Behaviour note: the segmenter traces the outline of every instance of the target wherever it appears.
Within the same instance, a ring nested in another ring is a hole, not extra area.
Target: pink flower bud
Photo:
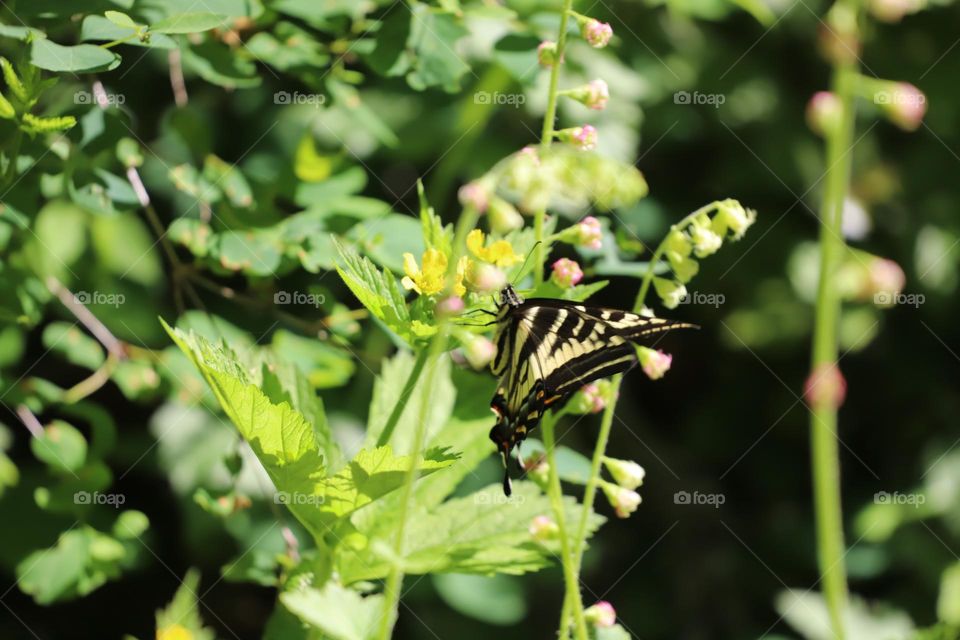
[[[819,91],[812,96],[807,105],[806,112],[807,123],[811,130],[820,136],[824,136],[835,129],[840,124],[842,116],[842,103],[834,93],[826,91]]]
[[[597,140],[598,136],[597,131],[592,125],[585,125],[581,127],[575,127],[571,135],[575,143],[583,150],[591,150],[596,148]]]
[[[820,364],[810,374],[804,384],[804,397],[807,403],[812,406],[824,406],[835,409],[840,407],[844,402],[846,391],[846,382],[838,367],[834,364]]]
[[[869,9],[872,15],[878,20],[882,22],[893,23],[898,23],[906,15],[917,12],[926,3],[921,0],[870,0],[869,5]]]
[[[467,283],[470,289],[476,293],[485,294],[497,293],[503,288],[507,281],[506,274],[500,269],[493,265],[485,263],[472,262],[467,274]]]
[[[661,379],[670,368],[672,361],[672,356],[660,350],[655,350],[644,347],[640,347],[638,351],[639,360],[644,373],[652,380]]]
[[[462,206],[467,207],[471,207],[480,213],[485,212],[488,206],[490,194],[479,182],[473,181],[462,186],[458,192],[458,197]]]
[[[887,307],[895,305],[898,296],[902,291],[906,283],[906,277],[901,266],[892,260],[880,258],[876,258],[870,261],[868,273],[870,292],[873,296],[874,301],[878,306]]]
[[[612,627],[616,622],[616,612],[613,606],[607,601],[600,601],[583,611],[586,621],[597,627]]]
[[[448,317],[459,315],[464,310],[465,306],[463,299],[455,296],[450,296],[438,302],[436,306],[436,313],[441,316]]]
[[[621,487],[619,485],[607,482],[602,482],[601,486],[609,502],[614,509],[616,515],[620,518],[627,518],[636,510],[641,502],[641,498],[639,494],[632,490]]]
[[[915,131],[921,124],[927,109],[927,103],[925,94],[912,84],[897,81],[888,91],[880,91],[875,94],[875,102],[881,107],[888,118],[898,127],[906,131]]]
[[[600,249],[602,245],[602,228],[599,220],[592,216],[587,216],[578,223],[578,234],[579,232],[578,244],[593,249]]]
[[[584,275],[579,265],[576,261],[566,258],[562,258],[553,263],[552,269],[552,280],[559,286],[564,289],[573,287],[580,282]]]
[[[579,102],[592,109],[597,110],[601,110],[606,107],[609,97],[609,88],[606,82],[602,79],[597,78],[586,84],[581,85],[575,88],[560,92],[561,94]]]
[[[597,383],[589,383],[581,388],[580,392],[584,400],[584,403],[591,413],[598,413],[604,410],[606,404],[604,396]]]
[[[590,45],[595,48],[602,48],[607,46],[612,38],[613,32],[612,28],[609,23],[604,23],[590,17],[582,26],[581,34]]]
[[[542,67],[549,68],[558,63],[558,54],[557,44],[552,41],[546,40],[541,42],[537,49],[538,62]],[[562,57],[559,61],[562,65]]]
[[[544,515],[539,515],[533,519],[529,527],[529,533],[537,542],[545,542],[556,538],[559,534],[559,527],[552,519]]]
[[[475,369],[482,369],[487,366],[496,354],[496,345],[490,340],[484,337],[477,336],[464,346],[464,355],[471,366]]]

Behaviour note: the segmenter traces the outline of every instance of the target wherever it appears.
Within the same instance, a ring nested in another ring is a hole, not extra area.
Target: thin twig
[[[127,359],[127,352],[124,344],[113,335],[105,325],[90,312],[85,305],[78,301],[75,295],[54,277],[50,276],[47,280],[47,287],[61,302],[107,350],[111,354],[119,360]]]
[[[33,437],[38,438],[42,438],[44,435],[44,428],[32,411],[25,404],[19,404],[16,409],[16,413],[21,421],[30,432]]]

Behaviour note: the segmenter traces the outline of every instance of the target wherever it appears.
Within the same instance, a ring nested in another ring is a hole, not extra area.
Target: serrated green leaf
[[[163,609],[157,611],[156,616],[157,638],[168,637],[188,637],[192,640],[215,640],[216,634],[211,630],[204,627],[199,608],[199,594],[200,574],[197,569],[191,569],[186,574],[170,603]],[[176,632],[178,626],[183,631]]]
[[[488,575],[496,573],[520,574],[541,569],[551,563],[559,551],[559,541],[544,545],[533,540],[528,528],[535,516],[552,514],[550,501],[534,483],[517,482],[511,498],[504,497],[500,484],[495,484],[466,497],[450,500],[431,510],[421,510],[409,518],[405,533],[403,565],[406,572],[412,574],[450,572]],[[342,553],[339,572],[345,582],[376,579],[384,576],[389,568],[386,562],[366,550]],[[371,538],[388,536],[394,523],[391,519],[383,518],[359,531]],[[564,497],[564,505],[568,522],[579,519],[580,506],[572,497]],[[605,518],[593,513],[588,528],[590,536],[604,522]]]
[[[29,113],[24,113],[22,119],[21,128],[26,132],[32,135],[46,133],[51,133],[65,131],[76,125],[76,118],[72,116],[46,117],[39,117]]]
[[[281,593],[280,600],[284,606],[293,613],[302,621],[332,640],[367,640],[375,634],[384,607],[382,595],[362,596],[356,592],[328,581],[322,589],[309,588]]]
[[[399,287],[396,279],[391,272],[378,270],[369,259],[359,256],[354,249],[340,243],[335,242],[343,264],[337,266],[337,272],[354,295],[374,316],[380,320],[392,331],[409,342],[414,342],[414,336],[411,330],[411,320],[404,296]]]
[[[7,119],[12,119],[16,116],[16,111],[12,104],[0,92],[0,118]]]
[[[452,249],[453,235],[453,226],[449,224],[444,226],[442,221],[433,208],[428,203],[422,182],[418,180],[417,184],[418,196],[420,207],[420,217],[423,239],[427,248],[435,248],[446,255],[450,255]]]

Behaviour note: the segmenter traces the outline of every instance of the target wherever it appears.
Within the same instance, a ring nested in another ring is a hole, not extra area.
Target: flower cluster
[[[675,279],[669,279],[657,277],[653,279],[654,286],[665,307],[672,309],[681,303],[687,295],[686,285],[699,271],[698,260],[713,254],[722,246],[724,238],[739,240],[755,220],[756,214],[753,210],[744,208],[737,200],[728,199],[714,204],[714,214],[712,219],[707,211],[703,211],[686,221],[683,226],[675,226],[667,236],[662,247],[663,254],[670,266]]]
[[[621,518],[626,518],[635,511],[641,502],[641,497],[635,490],[642,485],[645,475],[645,470],[636,462],[603,456],[603,463],[615,482],[601,481],[600,485],[617,516]]]

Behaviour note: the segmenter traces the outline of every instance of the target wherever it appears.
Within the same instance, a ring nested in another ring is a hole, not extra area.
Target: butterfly
[[[490,432],[490,437],[503,457],[505,471],[503,490],[508,497],[512,491],[508,466],[511,453],[539,423],[547,409],[559,409],[584,385],[596,380],[627,371],[638,363],[635,345],[642,345],[658,334],[680,328],[697,328],[692,324],[645,316],[621,310],[588,306],[565,300],[541,298],[523,299],[509,283],[501,291],[495,319],[496,329],[494,340],[497,351],[491,363],[491,371],[501,379],[490,405],[498,420]]]

